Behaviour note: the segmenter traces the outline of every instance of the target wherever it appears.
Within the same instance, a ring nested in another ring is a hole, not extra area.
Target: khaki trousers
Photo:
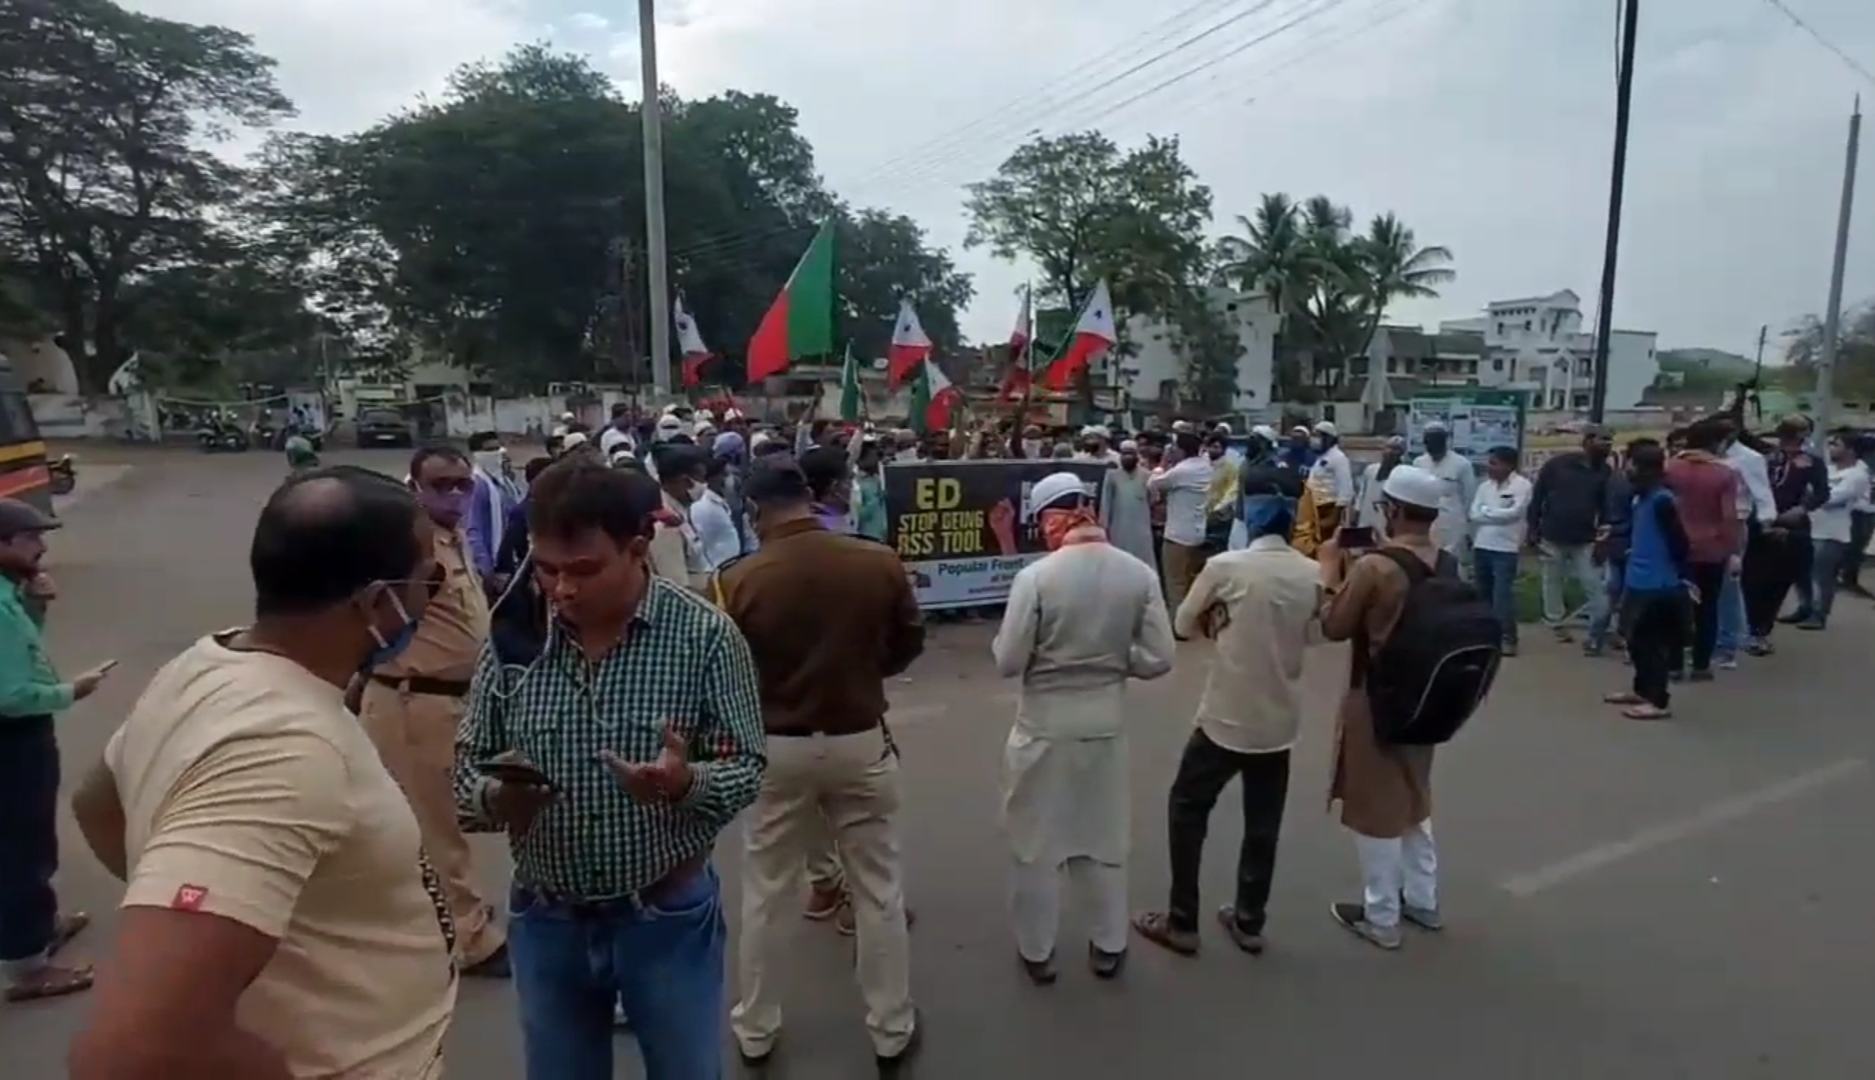
[[[1169,540],[1162,540],[1161,559],[1167,594],[1168,610],[1175,612],[1186,596],[1206,560],[1202,547],[1188,546]]]
[[[467,968],[488,958],[504,945],[504,933],[494,919],[492,907],[480,897],[471,880],[471,852],[459,823],[453,791],[456,732],[465,705],[461,699],[437,695],[413,694],[372,681],[363,693],[360,716],[386,767],[402,788],[418,822],[424,848],[442,884],[456,925],[458,962]]]
[[[782,1027],[782,1012],[769,971],[776,931],[796,919],[803,873],[811,856],[824,846],[823,829],[831,830],[846,877],[856,924],[856,973],[866,1010],[866,1024],[877,1054],[896,1055],[908,1045],[915,1023],[910,987],[910,950],[896,819],[900,804],[897,757],[889,753],[881,729],[853,735],[767,738],[768,762],[761,790],[745,824],[742,919],[738,964],[739,1001],[731,1012],[731,1025],[743,1052],[754,1057],[769,1053]]]

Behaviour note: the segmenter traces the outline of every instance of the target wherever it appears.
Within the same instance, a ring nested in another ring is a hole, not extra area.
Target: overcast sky
[[[691,97],[731,88],[775,94],[796,106],[830,185],[848,198],[912,215],[977,278],[978,297],[962,324],[974,340],[1005,337],[1027,269],[963,250],[962,185],[987,175],[1025,135],[1099,127],[1124,144],[1154,133],[1181,137],[1189,161],[1214,191],[1222,232],[1266,190],[1329,194],[1364,217],[1391,209],[1417,230],[1420,241],[1452,247],[1460,276],[1440,300],[1403,307],[1395,317],[1426,322],[1472,314],[1487,301],[1574,288],[1592,310],[1600,273],[1615,86],[1617,0],[1021,0],[661,0],[659,40],[661,79]],[[1764,0],[1647,0],[1642,14],[1616,326],[1659,331],[1663,347],[1701,345],[1748,353],[1761,323],[1781,324],[1825,305],[1849,105],[1875,87]],[[589,53],[637,97],[636,6],[619,0],[130,0],[130,6],[167,17],[241,28],[280,61],[280,78],[309,130],[338,131],[363,126],[418,94],[437,90],[452,67],[536,39]],[[1875,4],[1865,0],[1786,0],[1827,41],[1875,71]],[[1864,148],[1860,207],[1850,249],[1847,296],[1875,297],[1875,153]],[[1196,34],[1234,19],[1199,41],[1123,75]]]

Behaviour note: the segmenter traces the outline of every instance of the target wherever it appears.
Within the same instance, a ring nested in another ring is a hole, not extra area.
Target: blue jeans
[[[726,928],[720,904],[720,884],[712,867],[675,886],[654,905],[628,900],[563,903],[517,884],[511,889],[509,939],[510,959],[522,1024],[526,1080],[611,1080],[614,1074],[614,1003],[628,1014],[643,1057],[645,1080],[720,1080],[723,1074]]]
[[[1833,609],[1833,603],[1839,587],[1843,567],[1848,564],[1851,547],[1849,542],[1830,540],[1816,540],[1813,567],[1814,594],[1812,614],[1819,621],[1827,621]]]
[[[1603,648],[1615,618],[1621,611],[1625,600],[1625,560],[1610,560],[1604,568],[1605,576],[1602,594],[1603,603],[1592,612],[1588,628],[1588,647],[1598,650]]]
[[[60,777],[60,757],[51,716],[0,717],[0,843],[0,985],[39,968],[56,933],[57,901],[52,882],[59,860],[57,824]]]
[[[1517,619],[1514,586],[1518,570],[1519,556],[1517,552],[1491,551],[1473,547],[1474,584],[1478,591],[1490,604],[1493,612],[1501,623],[1504,643],[1514,644],[1518,641]]]

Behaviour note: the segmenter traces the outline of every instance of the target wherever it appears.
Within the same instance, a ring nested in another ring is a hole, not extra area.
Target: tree
[[[920,312],[920,320],[938,356],[952,351],[961,343],[956,314],[975,295],[972,278],[956,269],[946,251],[927,248],[924,230],[911,218],[879,210],[862,210],[854,214],[842,213],[836,240],[836,287],[845,318],[845,334],[860,357],[882,357],[887,353],[901,297],[909,297]]]
[[[197,26],[128,11],[109,0],[0,0],[0,250],[8,262],[23,269],[60,330],[83,387],[99,391],[130,349],[122,337],[137,279],[175,266],[216,260],[226,252],[213,212],[240,191],[244,175],[201,145],[227,139],[236,127],[267,127],[294,112],[274,84],[273,61],[257,52],[248,36],[217,26]]]
[[[334,268],[308,284],[335,319],[377,337],[387,352],[412,341],[511,386],[642,378],[647,343],[640,112],[584,59],[535,45],[457,72],[441,99],[420,104],[353,138],[281,138],[270,150],[269,182],[255,212],[271,224],[273,242],[304,266]],[[770,96],[732,92],[697,102],[667,92],[662,97],[670,277],[709,342],[726,354],[748,338],[819,222],[842,215],[842,287],[855,327],[891,316],[900,290],[920,296],[929,326],[951,333],[970,284],[909,219],[864,210],[849,215],[823,186],[792,108]],[[711,380],[741,368],[731,358],[705,372]]]
[[[1390,212],[1373,218],[1365,235],[1352,232],[1353,212],[1318,194],[1298,204],[1283,193],[1265,194],[1253,217],[1237,216],[1242,235],[1224,237],[1217,246],[1219,279],[1240,289],[1266,297],[1283,320],[1276,360],[1278,391],[1290,398],[1300,391],[1305,358],[1317,385],[1337,386],[1344,380],[1348,358],[1364,354],[1389,305],[1397,300],[1437,297],[1437,286],[1454,281],[1451,251],[1441,246],[1419,247],[1414,232]]]
[[[1149,137],[1145,144],[1125,152],[1099,131],[1037,138],[1016,149],[990,179],[970,185],[966,208],[970,221],[965,247],[983,246],[1002,259],[1030,258],[1042,274],[1037,300],[1076,310],[1098,279],[1108,279],[1118,312],[1165,317],[1183,301],[1187,283],[1207,275],[1210,255],[1203,234],[1211,215],[1212,195],[1181,157],[1178,140]],[[1125,355],[1124,317],[1118,318]]]
[[[1167,320],[1170,344],[1184,362],[1180,383],[1182,402],[1212,416],[1229,413],[1235,410],[1238,387],[1239,362],[1244,352],[1236,320],[1214,298],[1208,281],[1200,280],[1179,290]]]
[[[1831,392],[1839,397],[1875,398],[1875,299],[1845,308],[1841,317]],[[1822,318],[1808,314],[1786,336],[1785,359],[1794,382],[1807,387],[1814,387],[1817,368],[1823,357],[1824,328]]]

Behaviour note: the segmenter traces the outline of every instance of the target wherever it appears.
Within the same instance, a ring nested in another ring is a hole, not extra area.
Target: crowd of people
[[[56,905],[58,755],[52,719],[98,687],[108,667],[63,679],[38,636],[53,586],[39,571],[53,519],[0,499],[0,717],[0,788],[22,841],[0,843],[0,967],[9,1001],[98,989],[69,1061],[75,1080],[167,1080],[168,1076],[439,1077],[459,978],[512,979],[530,1080],[610,1078],[619,1023],[630,1024],[651,1080],[706,1080],[723,1074],[724,1019],[745,1064],[761,1066],[783,1046],[779,924],[794,911],[853,935],[865,1025],[882,1071],[914,1059],[925,1035],[913,990],[898,754],[885,687],[924,652],[926,621],[888,536],[881,471],[904,459],[964,454],[1107,462],[1096,485],[1076,471],[1045,472],[1027,491],[1021,520],[1048,552],[1018,572],[989,650],[995,670],[1020,686],[1001,766],[1014,964],[1037,987],[1057,981],[1063,879],[1086,904],[1090,974],[1119,978],[1134,939],[1189,956],[1204,939],[1198,881],[1208,823],[1223,787],[1241,780],[1244,823],[1233,896],[1215,910],[1216,932],[1249,955],[1262,952],[1310,645],[1351,642],[1336,718],[1332,795],[1351,836],[1360,887],[1327,914],[1383,951],[1441,927],[1431,762],[1517,648],[1515,584],[1526,548],[1538,549],[1545,623],[1566,638],[1581,602],[1587,652],[1620,651],[1633,662],[1632,686],[1607,699],[1636,720],[1669,716],[1669,687],[1768,651],[1786,594],[1800,597],[1785,623],[1823,629],[1869,538],[1869,474],[1853,439],[1787,420],[1763,443],[1720,418],[1616,450],[1599,428],[1525,478],[1513,449],[1493,450],[1480,474],[1436,423],[1411,461],[1400,438],[1358,469],[1332,423],[1244,433],[1187,423],[1126,436],[1087,426],[1070,443],[1020,427],[964,438],[806,422],[792,432],[677,411],[552,433],[551,454],[517,469],[495,435],[416,451],[402,479],[343,465],[297,469],[261,508],[250,550],[255,611],[247,628],[205,636],[159,670],[70,799],[89,849],[127,889],[117,937],[101,973],[54,959],[84,925]],[[1192,662],[1185,640],[1212,641],[1191,738],[1167,784],[1170,887],[1164,906],[1129,913],[1128,685]],[[478,891],[468,835],[505,833],[514,869],[505,898]],[[740,941],[732,958],[714,856],[741,821]]]

